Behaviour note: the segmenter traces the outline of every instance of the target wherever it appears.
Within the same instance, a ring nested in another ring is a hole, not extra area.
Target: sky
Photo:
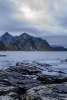
[[[5,34],[3,33],[8,32],[12,34],[13,35],[18,35],[24,32],[26,32],[30,34],[31,35],[42,37],[47,36],[67,36],[67,0],[0,0],[0,35]]]

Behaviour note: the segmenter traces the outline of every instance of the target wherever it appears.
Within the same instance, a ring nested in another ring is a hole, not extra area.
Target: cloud
[[[60,35],[65,34],[66,36],[67,32],[66,26],[67,24],[67,18],[66,20],[67,16],[67,10],[66,12],[67,4],[67,0],[62,1],[64,0],[35,0],[31,2],[31,0],[15,0],[15,3],[19,9],[23,10],[21,11],[22,15],[21,14],[22,18],[20,18],[28,21],[38,28],[44,31],[42,32],[46,32],[45,31],[50,34]],[[30,12],[29,16],[30,15],[32,14],[33,15],[32,19],[31,17],[26,15],[27,13],[24,12],[28,9]]]
[[[67,27],[67,0],[62,1],[64,0],[58,0],[60,1],[56,0],[55,4],[54,5],[55,9],[53,13],[53,16],[56,20],[58,24],[64,27]]]
[[[4,32],[7,31],[16,33],[21,32],[27,32],[31,34],[42,36],[49,35],[67,35],[67,10],[66,12],[67,6],[67,0],[40,0],[13,0],[0,0],[0,32],[1,30],[0,34],[3,30]]]
[[[3,1],[5,0],[0,0],[0,32],[1,34],[6,31],[13,32],[11,33],[15,32],[13,33],[22,32],[26,32],[24,31],[32,33],[30,32],[37,32],[38,30],[34,27],[31,25],[30,26],[30,22],[29,22],[22,20],[18,17],[19,11],[16,5],[10,0],[7,0]]]

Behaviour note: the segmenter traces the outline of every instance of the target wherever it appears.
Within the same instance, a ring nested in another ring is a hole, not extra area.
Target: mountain
[[[16,50],[21,50],[32,51],[36,50],[40,51],[47,50],[49,49],[50,51],[51,47],[46,40],[44,40],[40,38],[36,38],[27,34],[28,33],[24,33],[20,35],[15,42],[11,43],[11,46]]]
[[[53,47],[55,51],[67,51],[67,49],[62,46],[51,45],[53,46],[51,47]]]
[[[63,48],[59,47],[55,46],[57,47],[50,46],[48,42],[47,41],[40,38],[38,38],[28,35],[30,34],[24,33],[19,36],[15,36],[15,37],[11,35],[7,32],[5,34],[0,37],[0,42],[1,40],[5,47],[4,49],[7,50],[15,50],[19,51],[17,50],[21,51],[19,50],[24,51],[67,51],[67,48],[66,50],[63,46]]]
[[[7,50],[7,48],[5,44],[1,41],[0,42],[0,50]]]
[[[7,43],[8,44],[14,42],[18,39],[18,36],[15,36],[15,37],[11,35],[7,32],[5,33],[3,33],[5,34],[0,37],[0,41],[4,42],[2,43]]]
[[[0,37],[0,41],[2,41],[4,43],[9,43],[13,41],[13,39],[12,35],[10,35],[7,31],[5,34]]]
[[[49,44],[50,42],[50,45],[63,46],[66,48],[67,48],[67,36],[61,36],[63,35],[59,36],[45,36],[45,38],[48,42]]]

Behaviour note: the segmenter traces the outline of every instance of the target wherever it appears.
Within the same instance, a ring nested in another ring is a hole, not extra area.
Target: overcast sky
[[[32,35],[37,36],[42,36],[42,37],[46,35],[48,36],[57,35],[67,35],[67,0],[0,0],[0,35],[7,31],[13,35],[18,35],[24,32],[26,32]]]

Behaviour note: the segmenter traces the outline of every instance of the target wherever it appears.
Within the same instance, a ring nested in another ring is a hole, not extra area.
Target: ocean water
[[[49,71],[51,69],[54,70],[52,74],[56,74],[56,71],[62,71],[66,73],[67,75],[67,62],[64,62],[65,59],[67,59],[67,52],[43,52],[39,51],[41,52],[33,51],[35,52],[27,51],[29,52],[17,51],[4,51],[2,52],[1,50],[0,54],[3,55],[7,55],[3,57],[1,55],[0,58],[0,69],[4,69],[10,67],[8,66],[12,66],[16,65],[17,62],[29,62],[27,63],[37,62],[43,64],[48,64],[53,65],[49,67],[51,68],[48,68]],[[43,70],[43,72],[43,73],[51,74],[50,71],[48,73],[44,71],[46,70]]]

